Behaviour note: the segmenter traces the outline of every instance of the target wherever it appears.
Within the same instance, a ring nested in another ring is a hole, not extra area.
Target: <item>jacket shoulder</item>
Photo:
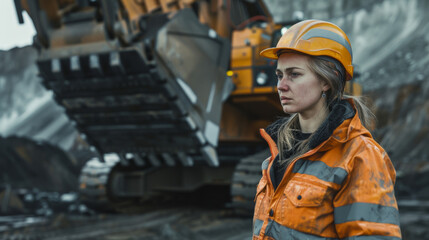
[[[396,177],[396,172],[392,163],[388,155],[384,149],[371,137],[361,135],[351,140],[346,146],[345,153],[347,153],[345,165],[346,171],[349,172],[356,171],[356,168],[365,169],[370,172],[376,172],[390,175],[390,178],[394,180]]]

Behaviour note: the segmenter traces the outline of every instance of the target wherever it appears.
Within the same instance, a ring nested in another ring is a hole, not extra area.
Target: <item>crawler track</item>
[[[262,176],[261,164],[269,155],[269,150],[265,150],[254,155],[244,158],[240,162],[236,167],[233,177],[231,191],[232,200],[231,207],[237,209],[242,214],[246,215],[250,215],[253,213],[254,205],[254,199],[256,192],[256,187],[258,183]]]

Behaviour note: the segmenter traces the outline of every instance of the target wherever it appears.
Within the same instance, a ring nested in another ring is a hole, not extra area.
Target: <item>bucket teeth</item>
[[[218,167],[219,165],[219,163],[216,151],[212,146],[208,145],[205,145],[201,150],[203,155],[209,166],[214,167]]]
[[[118,52],[113,52],[108,56],[110,56],[109,61],[110,59],[110,68],[115,75],[121,75],[126,73],[119,54]]]
[[[133,159],[137,166],[145,166],[145,162],[142,157],[141,157],[139,153],[134,153]]]
[[[90,76],[100,77],[103,75],[102,71],[101,66],[98,55],[96,54],[91,54],[89,57],[89,70]]]
[[[161,162],[157,157],[155,154],[149,154],[148,157],[148,159],[152,166],[158,167],[161,166]]]
[[[165,162],[167,166],[175,166],[176,164],[175,160],[174,160],[170,154],[166,153],[162,153],[161,155],[164,160],[164,162]]]
[[[183,166],[184,166],[188,167],[193,166],[193,159],[189,156],[187,155],[183,152],[179,152],[177,155],[179,159]]]
[[[63,75],[60,60],[58,59],[52,59],[51,64],[51,74],[55,80],[59,81],[63,80]]]

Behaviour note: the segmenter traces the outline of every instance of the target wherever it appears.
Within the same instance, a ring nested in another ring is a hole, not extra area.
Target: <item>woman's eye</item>
[[[293,78],[300,76],[301,74],[296,72],[292,72],[291,74],[290,72],[290,76]]]
[[[283,77],[283,75],[277,74],[277,79],[280,81]]]

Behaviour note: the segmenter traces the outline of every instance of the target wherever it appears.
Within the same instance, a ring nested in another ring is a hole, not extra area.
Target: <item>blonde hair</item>
[[[300,53],[297,54],[308,56],[308,67],[317,77],[320,81],[324,81],[331,87],[326,93],[326,100],[327,102],[326,107],[342,99],[352,99],[357,110],[357,113],[363,125],[368,128],[374,127],[375,116],[366,105],[363,97],[344,95],[344,81],[342,75],[336,68],[334,63],[320,58]],[[284,159],[283,150],[289,151],[294,148],[294,143],[296,140],[293,132],[300,131],[300,127],[299,123],[298,114],[293,114],[290,118],[279,127],[277,135],[278,137],[277,143],[279,151],[279,158],[282,165],[286,164],[296,157],[303,154],[309,150],[310,150],[310,141],[314,133],[310,135],[310,137],[305,140],[300,142],[297,146],[294,154],[286,159]]]

